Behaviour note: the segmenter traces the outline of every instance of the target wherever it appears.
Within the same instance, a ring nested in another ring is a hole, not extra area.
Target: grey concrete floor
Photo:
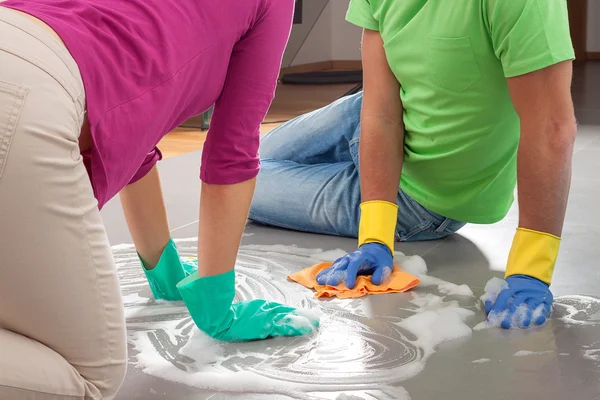
[[[474,332],[471,338],[443,343],[427,361],[424,370],[411,379],[401,381],[403,367],[422,355],[391,322],[404,318],[410,294],[374,296],[352,301],[315,301],[309,291],[284,280],[287,273],[306,267],[301,260],[292,263],[284,256],[281,262],[269,270],[274,280],[281,280],[284,290],[277,293],[255,286],[257,293],[244,293],[240,296],[272,297],[276,300],[320,309],[333,322],[336,318],[355,321],[355,329],[336,331],[335,323],[329,323],[320,335],[339,342],[339,347],[325,353],[313,339],[311,348],[306,346],[310,339],[284,339],[225,346],[225,351],[257,354],[264,356],[241,358],[229,367],[233,370],[253,370],[266,375],[274,374],[290,380],[321,381],[324,390],[312,393],[313,398],[336,399],[342,392],[353,399],[402,399],[402,392],[393,388],[401,385],[413,400],[443,399],[448,400],[497,399],[600,400],[600,309],[593,308],[576,315],[585,324],[567,324],[560,318],[566,314],[566,308],[557,304],[551,322],[544,327],[527,331],[504,331],[497,329]],[[574,295],[600,297],[600,266],[598,262],[600,237],[600,90],[600,63],[577,68],[573,91],[580,124],[573,164],[573,180],[562,245],[552,288],[555,297]],[[468,225],[456,235],[440,241],[397,245],[397,250],[409,255],[421,255],[428,264],[429,274],[451,282],[469,285],[478,297],[491,276],[501,277],[517,220],[518,211],[514,206],[508,216],[497,225]],[[153,302],[130,250],[115,250],[115,256],[120,264],[124,295],[135,295],[137,303],[125,300],[126,308],[146,304],[138,311],[128,314],[128,327],[133,333],[141,320],[181,321],[183,328],[175,340],[154,335],[154,343],[173,368],[185,369],[185,362],[177,351],[188,338],[192,327],[183,307],[175,306],[169,311],[156,314],[145,310],[164,306]],[[160,166],[173,236],[177,238],[196,237],[199,188],[198,176],[200,155],[192,153],[162,162]],[[281,395],[213,393],[154,377],[136,368],[131,364],[119,399],[213,399],[288,399]],[[249,224],[242,245],[292,245],[309,248],[354,250],[355,240],[297,233]],[[118,201],[113,201],[102,210],[111,244],[131,243]],[[278,255],[245,247],[240,253],[240,260],[260,257],[278,263]],[[476,298],[459,300],[462,306],[476,311],[476,315],[467,322],[471,326],[484,319],[484,313],[475,308]],[[183,242],[182,254],[193,254],[194,242]],[[327,386],[344,383],[344,391],[326,392]],[[514,357],[515,353],[522,350],[541,352],[527,357]],[[307,357],[294,353],[295,349],[311,350]],[[381,376],[388,377],[382,386],[373,385]],[[252,270],[240,269],[251,280]],[[491,360],[481,364],[471,362],[482,358]],[[131,349],[130,360],[135,361],[136,350]],[[415,291],[428,292],[425,287]]]

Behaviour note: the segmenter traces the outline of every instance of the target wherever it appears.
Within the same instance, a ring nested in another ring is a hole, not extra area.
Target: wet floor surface
[[[307,383],[306,392],[314,399],[440,399],[453,400],[525,398],[600,400],[600,303],[571,295],[600,297],[600,267],[598,263],[600,236],[600,92],[600,66],[593,65],[577,71],[574,92],[580,124],[574,158],[573,180],[562,245],[552,289],[557,300],[551,322],[542,328],[523,331],[483,330],[461,339],[443,343],[430,355],[412,333],[402,328],[399,322],[417,313],[413,294],[389,294],[354,300],[315,300],[310,291],[285,280],[287,274],[308,266],[315,261],[307,249],[353,251],[356,240],[296,233],[249,224],[238,263],[238,299],[266,298],[312,309],[322,315],[322,326],[318,334],[305,338],[295,338],[222,346],[217,367],[225,371],[249,371],[286,382]],[[156,377],[169,375],[171,379],[183,381],[204,365],[201,355],[195,359],[181,350],[195,329],[182,304],[154,303],[132,248],[121,245],[114,250],[122,285],[131,344],[145,343],[145,350],[162,360],[162,370],[146,373],[134,366],[138,352],[130,345],[130,368],[119,399],[214,399],[287,399],[291,397],[278,394],[227,394],[193,388],[193,379],[182,384]],[[486,283],[492,276],[501,277],[519,215],[515,206],[503,221],[491,226],[469,225],[453,236],[441,241],[397,245],[396,249],[408,255],[420,255],[426,261],[430,275],[453,283],[469,285],[476,296],[470,298],[445,296],[434,287],[417,287],[417,295],[431,294],[473,313],[465,322],[472,328],[485,317],[476,305]],[[160,166],[173,236],[180,239],[196,237],[199,188],[199,153],[192,153],[164,161]],[[131,243],[118,202],[112,201],[103,212],[112,245]],[[177,242],[183,255],[193,255],[196,243],[193,239]],[[289,246],[297,246],[298,250],[293,254]],[[282,248],[263,247],[273,245],[287,246]]]

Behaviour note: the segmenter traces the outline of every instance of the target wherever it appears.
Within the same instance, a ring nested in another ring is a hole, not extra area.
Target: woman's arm
[[[260,141],[260,125],[266,114],[273,98],[285,46],[290,32],[294,4],[292,0],[278,1],[265,2],[266,8],[258,17],[254,25],[235,46],[232,53],[223,90],[216,102],[210,128],[202,155],[201,178],[203,182],[200,209],[198,269],[200,277],[217,275],[233,269],[241,236],[248,213],[259,168],[258,148]]]
[[[265,8],[258,17],[252,28],[235,46],[230,61],[225,85],[216,103],[210,130],[205,144],[201,174],[202,182],[198,237],[198,273],[190,275],[176,285],[198,329],[213,337],[225,341],[241,341],[263,339],[273,336],[293,336],[311,333],[318,325],[318,320],[292,307],[260,299],[235,302],[235,262],[242,234],[250,207],[259,165],[258,153],[259,127],[272,100],[283,52],[290,31],[294,0],[274,0],[264,3]]]
[[[198,273],[199,277],[218,275],[233,270],[242,235],[246,222],[255,186],[256,178],[239,183],[230,185],[218,185],[202,183],[198,237]]]
[[[161,187],[158,169],[155,165],[145,176],[134,183],[127,186],[120,192],[120,198],[130,232],[137,251],[144,262],[146,269],[153,269],[158,262],[164,249],[170,238],[170,232]]]

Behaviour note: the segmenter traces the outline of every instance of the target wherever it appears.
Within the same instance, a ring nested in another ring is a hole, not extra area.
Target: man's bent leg
[[[261,143],[261,169],[250,213],[250,219],[263,224],[302,231],[353,237],[357,237],[361,198],[360,194],[359,167],[360,115],[362,103],[362,93],[341,99],[323,108],[296,118],[277,128],[264,137]],[[403,241],[429,240],[442,238],[460,228],[463,224],[446,218],[428,210],[399,190],[397,201],[399,208],[397,230],[397,239]]]
[[[342,98],[327,106],[289,121],[271,131],[263,137],[260,147],[260,155],[262,159],[272,159],[290,161],[302,164],[313,164],[347,162],[353,160],[350,150],[350,144],[353,140],[358,139],[362,101],[362,92],[355,95]]]
[[[253,221],[268,225],[308,232],[353,237],[357,236],[360,198],[360,189],[358,172],[354,163],[350,161],[327,164],[305,165],[289,161],[263,160],[249,217]]]

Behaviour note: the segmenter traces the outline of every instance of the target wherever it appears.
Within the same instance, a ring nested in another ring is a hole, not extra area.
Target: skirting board
[[[600,52],[587,52],[586,55],[586,59],[589,60],[600,60]]]
[[[287,74],[303,73],[310,72],[314,72],[328,70],[362,70],[362,62],[359,60],[330,60],[332,61],[327,61],[305,64],[282,68],[280,72],[280,76]]]

